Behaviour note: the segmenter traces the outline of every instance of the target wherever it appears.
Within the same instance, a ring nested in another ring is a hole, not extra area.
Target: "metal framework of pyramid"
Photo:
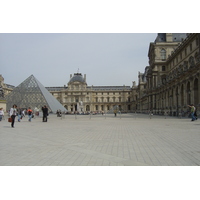
[[[13,90],[6,98],[7,104],[7,109],[9,109],[15,104],[19,107],[24,108],[26,108],[31,107],[34,111],[34,109],[38,109],[41,110],[41,109],[44,105],[48,106],[50,112],[56,113],[57,110],[66,111],[67,111],[65,107],[54,97],[52,95],[32,74],[30,77],[29,77],[19,85],[15,88]]]

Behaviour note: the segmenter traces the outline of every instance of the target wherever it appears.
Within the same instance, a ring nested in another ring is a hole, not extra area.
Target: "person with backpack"
[[[29,109],[27,111],[28,116],[29,120],[28,118],[29,122],[31,122],[32,117],[33,113],[33,110],[32,112],[31,107],[29,107]]]

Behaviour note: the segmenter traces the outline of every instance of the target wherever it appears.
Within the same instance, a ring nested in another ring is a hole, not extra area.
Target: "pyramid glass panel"
[[[38,109],[41,110],[41,109],[44,105],[48,105],[49,111],[54,113],[58,110],[65,111],[67,111],[65,107],[54,97],[51,94],[32,74],[30,77],[29,77],[18,86],[6,97],[7,103],[7,108],[10,109],[14,103],[15,104],[19,107],[24,108],[32,107],[30,108],[34,109]]]

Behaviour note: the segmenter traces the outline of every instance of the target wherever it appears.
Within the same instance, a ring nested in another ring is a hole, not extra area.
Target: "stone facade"
[[[86,75],[83,77],[81,73],[75,73],[74,75],[70,74],[70,79],[67,86],[61,87],[46,87],[52,95],[57,98],[68,111],[72,113],[76,111],[81,113],[84,112],[95,112],[99,113],[104,112],[112,112],[116,110],[123,112],[131,112],[132,109],[131,104],[131,86],[88,86],[86,80]]]
[[[187,34],[186,39],[182,38],[178,42],[173,40],[173,34],[166,34],[167,40],[163,41],[156,40],[154,43],[150,43],[149,50],[149,66],[145,68],[145,73],[139,73],[139,83],[137,87],[133,88],[133,93],[132,93],[134,101],[133,104],[135,109],[141,112],[149,112],[150,110],[156,114],[163,114],[167,113],[170,115],[178,116],[179,115],[183,116],[188,114],[188,104],[194,104],[198,111],[200,108],[200,34],[195,33],[191,34]]]
[[[5,111],[7,110],[5,96],[6,96],[13,90],[14,86],[10,85],[4,83],[4,79],[2,75],[0,73],[0,108],[3,108],[4,112]]]
[[[3,96],[5,96],[9,94],[11,91],[12,93],[12,91],[14,87],[14,86],[7,84],[4,83],[4,79],[2,75],[0,73],[0,88],[1,88],[3,92]]]

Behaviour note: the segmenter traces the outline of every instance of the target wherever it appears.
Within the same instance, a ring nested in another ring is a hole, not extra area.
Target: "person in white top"
[[[11,127],[14,128],[15,116],[16,118],[17,112],[17,106],[15,103],[12,108],[10,110],[10,117],[12,118]]]
[[[3,115],[4,117],[4,113],[3,108],[0,108],[0,120],[1,122]]]

